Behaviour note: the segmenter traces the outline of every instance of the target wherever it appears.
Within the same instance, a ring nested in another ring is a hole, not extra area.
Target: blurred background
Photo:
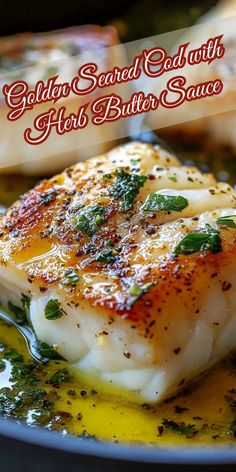
[[[66,0],[66,2],[60,2],[57,0],[41,0],[38,2],[23,0],[1,0],[0,31],[2,35],[8,35],[26,31],[39,32],[79,25],[88,24],[94,24],[105,25],[108,23],[113,24],[118,27],[120,37],[122,41],[128,41],[169,31],[191,25],[202,15],[213,7],[218,2],[215,0],[163,0],[120,0],[106,1],[88,0],[84,2],[76,0]]]

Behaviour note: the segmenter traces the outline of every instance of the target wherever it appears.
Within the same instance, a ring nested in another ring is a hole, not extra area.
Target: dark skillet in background
[[[5,35],[29,31],[38,32],[77,25],[84,24],[97,24],[104,25],[110,22],[120,23],[124,23],[126,27],[122,26],[121,37],[122,41],[134,40],[139,38],[173,30],[191,25],[198,17],[217,3],[217,0],[119,0],[108,1],[104,0],[29,0],[1,0],[0,5],[0,36]]]
[[[58,433],[52,433],[38,428],[33,429],[10,420],[0,418],[0,472],[52,472],[56,471],[75,472],[116,472],[120,471],[139,472],[155,471],[172,472],[201,472],[221,471],[232,472],[236,470],[236,448],[226,449],[221,448],[211,449],[178,449],[169,451],[164,449],[153,449],[137,446],[125,446],[98,442],[72,437],[64,437]],[[24,0],[2,0],[0,5],[1,9],[0,22],[0,35],[13,34],[26,31],[45,31],[85,23],[106,24],[110,22],[118,26],[121,38],[123,42],[188,26],[194,22],[199,16],[216,3],[215,0],[171,1],[142,0],[138,2],[134,0],[115,0],[107,2],[102,0],[87,0],[83,2],[79,0],[67,0],[63,3],[56,0],[42,0],[37,2]],[[144,140],[151,141],[150,136],[144,136]]]

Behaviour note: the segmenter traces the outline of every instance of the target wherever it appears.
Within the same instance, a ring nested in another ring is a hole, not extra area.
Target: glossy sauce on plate
[[[108,440],[114,442],[139,443],[153,445],[171,446],[179,444],[216,444],[234,443],[236,434],[236,359],[232,356],[217,366],[193,384],[188,386],[181,394],[156,406],[145,403],[140,404],[135,397],[122,399],[117,392],[104,393],[102,385],[93,389],[91,379],[84,379],[76,372],[69,368],[67,362],[51,360],[45,365],[40,365],[33,362],[28,353],[23,339],[14,328],[1,323],[0,328],[0,410],[2,415],[13,417],[24,422],[33,427],[39,426],[60,431],[61,434],[71,434],[96,440]]]

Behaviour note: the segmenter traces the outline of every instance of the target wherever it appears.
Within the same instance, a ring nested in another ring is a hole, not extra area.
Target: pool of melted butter
[[[106,394],[103,386],[94,388],[92,379],[85,380],[64,361],[51,360],[45,365],[36,364],[30,357],[24,340],[16,329],[0,322],[0,409],[2,416],[11,416],[32,426],[41,426],[45,428],[58,430],[63,434],[71,434],[96,440],[107,440],[115,442],[164,446],[234,443],[236,434],[236,360],[233,356],[222,362],[176,397],[157,405],[138,402],[136,397],[122,397],[122,392],[116,393],[112,390]]]

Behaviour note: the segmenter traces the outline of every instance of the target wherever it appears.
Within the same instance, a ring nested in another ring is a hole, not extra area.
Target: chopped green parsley
[[[218,218],[216,221],[216,223],[220,226],[226,226],[232,228],[236,228],[236,224],[234,219],[232,218],[236,218],[236,215],[226,215],[228,216],[223,216]]]
[[[173,182],[177,182],[177,177],[175,176],[170,176],[169,179],[170,180]]]
[[[56,299],[50,299],[47,303],[44,310],[44,313],[47,320],[55,320],[60,318],[66,313],[60,308],[60,304],[58,300]]]
[[[15,317],[18,322],[22,323],[26,322],[26,320],[27,318],[25,309],[22,308],[14,304],[10,301],[8,303],[8,308],[10,311]]]
[[[60,283],[63,285],[68,286],[76,286],[80,278],[76,271],[72,268],[71,268],[67,270],[66,269],[64,276],[61,281]]]
[[[174,254],[178,255],[179,254],[191,254],[199,251],[201,252],[205,251],[209,251],[213,253],[217,253],[222,251],[221,239],[220,236],[219,231],[216,230],[209,225],[206,225],[206,228],[201,232],[195,232],[187,234],[179,243],[174,250]]]
[[[196,431],[195,425],[187,424],[184,422],[177,423],[177,422],[171,420],[163,419],[162,424],[165,427],[185,436],[190,437],[194,435],[199,431],[197,429]]]
[[[81,231],[86,234],[90,237],[94,235],[98,230],[101,225],[105,222],[105,207],[96,205],[92,205],[90,206],[85,206],[78,210],[76,214],[73,219],[73,222],[76,229]]]
[[[148,196],[148,197],[146,201],[142,207],[140,208],[144,211],[177,211],[177,212],[181,211],[188,206],[188,200],[184,197],[180,195],[165,195],[157,193],[153,193]]]
[[[141,285],[135,284],[130,287],[129,292],[131,296],[130,300],[129,301],[129,305],[131,306],[138,300],[146,293],[147,293],[149,289],[153,284],[154,283],[150,282],[143,285]]]
[[[119,208],[119,212],[124,212],[128,211],[132,209],[135,198],[138,194],[141,187],[143,186],[147,179],[147,176],[143,176],[138,174],[130,174],[119,168],[115,172],[116,180],[114,184],[108,189],[111,196],[116,200],[120,200],[121,202]]]

